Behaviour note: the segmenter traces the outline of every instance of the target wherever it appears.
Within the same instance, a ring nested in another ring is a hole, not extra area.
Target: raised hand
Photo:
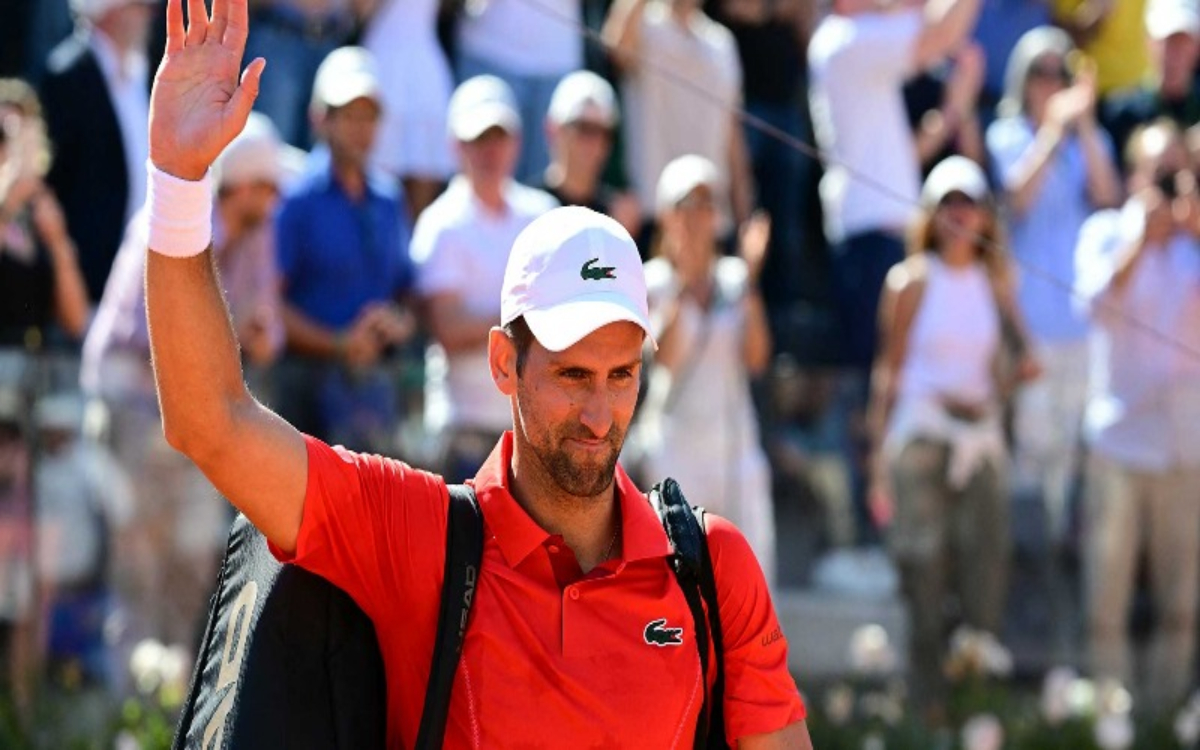
[[[168,0],[166,51],[156,74],[150,103],[149,152],[152,163],[159,169],[182,179],[199,180],[228,143],[243,129],[258,91],[265,60],[257,58],[239,75],[248,29],[247,0],[214,0],[211,19],[206,11],[204,0],[188,0],[189,22],[185,30],[181,0]]]

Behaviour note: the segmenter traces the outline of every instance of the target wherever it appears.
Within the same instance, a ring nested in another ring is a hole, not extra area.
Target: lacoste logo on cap
[[[683,627],[666,627],[666,618],[660,618],[647,624],[644,630],[644,639],[647,644],[659,647],[682,645],[682,639]]]
[[[593,265],[599,261],[599,258],[593,258],[585,263],[581,269],[580,276],[586,280],[615,279],[615,267],[607,266],[593,267]]]

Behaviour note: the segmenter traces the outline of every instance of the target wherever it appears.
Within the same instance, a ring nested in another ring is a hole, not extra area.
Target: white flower
[[[1077,673],[1069,667],[1056,667],[1047,674],[1043,683],[1041,698],[1041,710],[1044,717],[1049,724],[1054,725],[1060,724],[1070,716],[1071,712],[1069,696],[1071,686],[1078,677]]]
[[[1196,693],[1189,701],[1177,714],[1174,724],[1176,738],[1180,744],[1186,748],[1195,747],[1200,741],[1200,693]]]
[[[1004,732],[1002,724],[997,717],[991,714],[980,714],[973,717],[966,722],[962,729],[962,744],[965,750],[1001,750],[1004,743]]]
[[[161,663],[167,651],[163,644],[153,639],[145,639],[135,646],[130,657],[130,672],[140,692],[147,695],[153,693],[162,683]]]
[[[875,732],[864,737],[861,748],[864,750],[886,750],[886,745],[883,737]]]
[[[1118,680],[1111,678],[1104,678],[1097,682],[1096,686],[1097,702],[1097,709],[1100,714],[1127,714],[1132,710],[1133,700],[1131,694]]]
[[[1094,728],[1094,739],[1102,750],[1125,750],[1132,745],[1135,734],[1133,723],[1128,713],[1107,714],[1100,717],[1097,721]]]
[[[159,668],[163,683],[175,687],[185,686],[190,676],[189,673],[190,657],[187,650],[178,643],[165,649],[159,662]]]
[[[114,740],[113,750],[141,750],[141,745],[137,738],[132,733],[127,730],[122,730]]]
[[[1088,716],[1096,713],[1096,691],[1094,683],[1090,680],[1082,678],[1076,678],[1070,685],[1067,692],[1067,701],[1071,715],[1076,716]]]
[[[870,624],[858,627],[850,637],[850,663],[855,671],[865,674],[883,674],[895,671],[897,660],[896,653],[886,630],[878,624]]]

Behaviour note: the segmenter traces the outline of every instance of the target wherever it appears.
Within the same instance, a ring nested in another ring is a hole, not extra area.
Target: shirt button
[[[580,591],[575,587],[573,586],[568,588],[568,595],[571,600],[578,600],[580,596]]]
[[[560,550],[557,545],[550,545],[547,550],[552,554],[558,554]]]

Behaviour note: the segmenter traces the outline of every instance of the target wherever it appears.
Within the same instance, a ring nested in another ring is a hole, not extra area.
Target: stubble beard
[[[604,439],[610,450],[598,461],[585,463],[574,458],[564,444],[570,436],[555,436],[551,448],[544,450],[535,448],[536,453],[557,487],[565,493],[576,498],[591,498],[600,495],[610,487],[615,477],[615,471],[625,433],[613,426]],[[590,434],[584,439],[591,439]]]

